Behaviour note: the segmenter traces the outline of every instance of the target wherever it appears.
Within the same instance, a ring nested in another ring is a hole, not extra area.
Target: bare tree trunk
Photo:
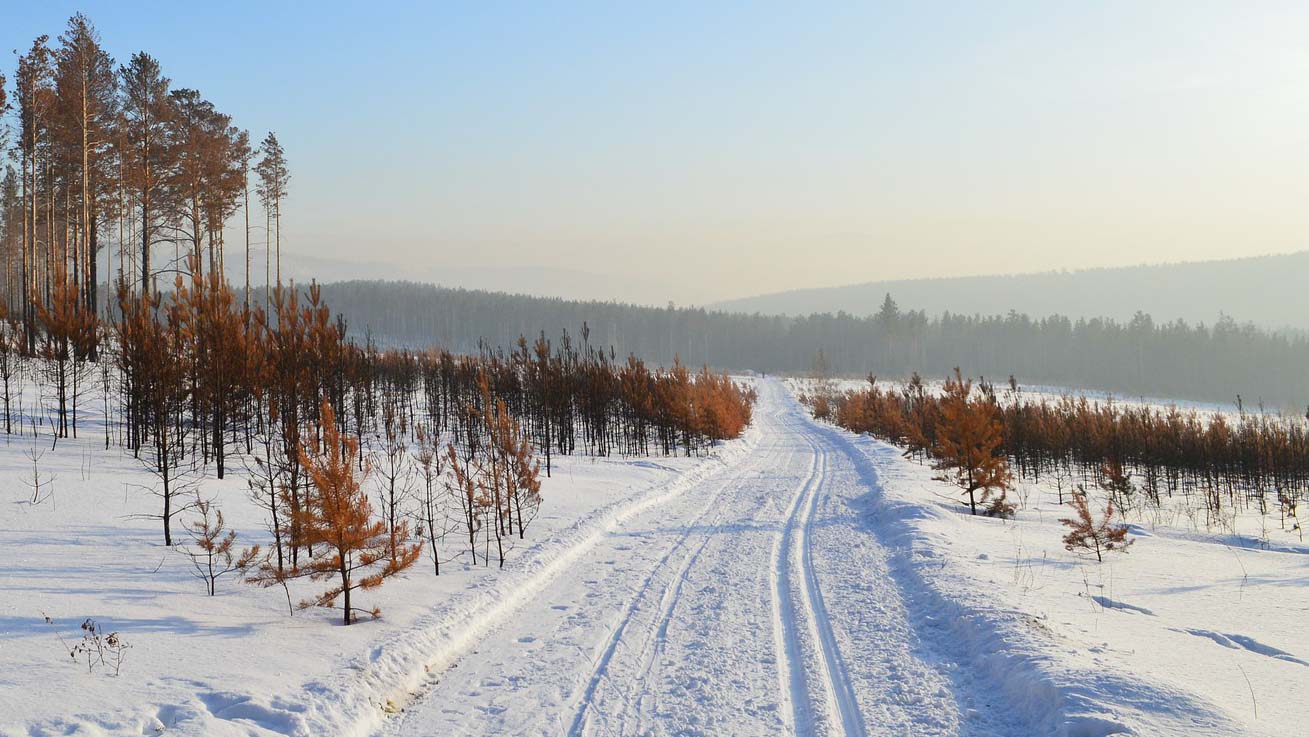
[[[29,272],[32,265],[29,256],[29,247],[34,235],[34,224],[35,210],[34,205],[31,212],[32,218],[30,228],[27,208],[29,163],[28,157],[24,155],[22,165],[22,196],[23,200],[22,213],[22,274],[23,282],[21,292],[25,342],[29,353],[34,350],[34,339],[31,322],[30,297],[31,276]]]
[[[81,173],[82,199],[81,217],[82,237],[86,251],[89,256],[85,263],[86,279],[89,299],[85,303],[92,306],[94,315],[94,301],[95,281],[89,276],[94,272],[90,262],[93,258],[89,237],[92,230],[90,213],[91,207],[91,200],[89,162],[89,147],[87,86],[88,82],[85,67],[82,68],[81,101],[81,149],[82,169]]]
[[[243,210],[245,230],[245,285],[244,300],[246,312],[248,316],[250,306],[249,294],[250,290],[250,268],[251,264],[250,251],[249,198],[248,181],[243,189],[244,203]]]
[[[343,554],[339,555],[340,565],[339,570],[341,575],[344,610],[344,616],[343,623],[347,626],[351,624],[351,611],[350,596],[351,590],[349,576],[349,572],[347,566],[347,556]]]
[[[150,259],[149,208],[149,187],[142,187],[141,222],[141,264],[142,296],[148,296],[150,291]]]
[[[276,273],[277,285],[281,287],[282,281],[280,270],[281,265],[280,250],[280,198],[274,200],[274,215],[276,226],[276,233],[275,237],[276,249]]]
[[[271,250],[268,243],[270,235],[271,223],[271,218],[266,211],[265,242],[266,268],[265,283],[265,306],[266,312],[269,308],[271,295]]]

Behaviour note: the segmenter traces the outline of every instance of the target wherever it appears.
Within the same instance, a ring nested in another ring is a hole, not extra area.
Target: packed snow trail
[[[436,674],[384,731],[389,734],[746,735],[895,735],[1018,734],[1010,725],[988,721],[1003,709],[960,707],[960,670],[925,647],[912,628],[894,578],[886,570],[888,555],[864,527],[850,501],[869,492],[872,481],[859,468],[853,450],[833,440],[831,430],[817,426],[778,382],[763,382],[756,414],[762,437],[751,453],[661,506],[629,519],[452,667]]]

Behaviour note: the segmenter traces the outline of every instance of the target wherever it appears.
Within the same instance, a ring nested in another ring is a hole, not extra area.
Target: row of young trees
[[[21,328],[29,351],[35,351],[42,309],[53,309],[65,289],[74,292],[85,311],[98,315],[100,289],[120,280],[142,295],[155,291],[161,274],[166,288],[176,273],[221,272],[225,269],[225,226],[239,211],[245,215],[245,289],[248,302],[250,283],[250,177],[265,213],[268,252],[276,255],[276,275],[267,256],[265,283],[280,283],[280,214],[290,180],[284,150],[273,132],[254,151],[248,134],[194,89],[175,87],[155,58],[141,51],[119,66],[104,48],[91,20],[78,12],[56,40],[41,35],[18,59],[10,95],[0,74],[0,112],[15,111],[13,131],[0,124],[0,145],[7,140],[17,167],[8,166],[0,179],[0,259],[3,263],[2,301]],[[102,260],[110,274],[99,272]]]
[[[1008,503],[1003,493],[1015,475],[1026,480],[1052,479],[1061,497],[1068,488],[1105,488],[1117,509],[1129,510],[1146,504],[1158,507],[1164,499],[1179,496],[1205,511],[1208,523],[1218,523],[1225,513],[1252,508],[1266,515],[1276,507],[1284,525],[1295,518],[1299,504],[1309,497],[1309,425],[1301,418],[1238,410],[1234,417],[1221,413],[1205,415],[1173,406],[1163,408],[1065,396],[1054,399],[1025,396],[1013,378],[1002,391],[984,381],[975,387],[956,372],[938,393],[929,389],[917,375],[899,387],[879,385],[871,375],[867,389],[842,393],[816,392],[808,398],[816,414],[855,432],[864,432],[905,448],[907,454],[945,463],[965,480],[960,486],[991,504],[991,511],[1003,513]]]
[[[442,541],[454,532],[467,541],[463,551],[473,563],[503,562],[515,539],[522,539],[540,504],[540,471],[549,474],[555,455],[697,453],[716,441],[736,437],[750,422],[754,393],[707,369],[692,373],[677,360],[665,370],[594,347],[584,324],[580,344],[565,332],[557,341],[520,339],[516,350],[460,355],[437,349],[410,351],[353,343],[342,318],[333,319],[318,287],[273,289],[269,307],[244,305],[218,271],[203,271],[193,254],[169,291],[136,292],[120,282],[115,310],[101,320],[63,280],[37,322],[39,351],[27,351],[20,319],[5,320],[0,327],[0,367],[6,433],[38,436],[48,432],[53,443],[78,432],[78,418],[91,403],[103,410],[105,448],[117,444],[138,458],[154,479],[147,488],[160,497],[158,519],[166,546],[175,545],[177,521],[200,513],[200,522],[185,524],[210,592],[218,576],[240,567],[254,581],[275,586],[303,576],[342,575],[340,583],[308,605],[332,604],[355,589],[410,566],[425,547],[440,574]],[[246,475],[251,498],[266,514],[271,541],[263,550],[238,556],[197,483],[208,473],[225,477],[235,457]],[[372,475],[376,506],[356,488],[363,475]],[[325,543],[323,528],[336,524],[336,538]],[[349,555],[338,549],[351,539]]]

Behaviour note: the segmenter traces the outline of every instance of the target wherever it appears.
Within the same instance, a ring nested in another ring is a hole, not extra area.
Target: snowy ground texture
[[[544,490],[546,516],[503,572],[453,566],[438,579],[422,568],[368,596],[384,609],[384,620],[343,628],[329,612],[287,618],[281,593],[222,580],[217,598],[204,597],[184,558],[162,549],[155,523],[129,517],[153,509],[153,498],[129,487],[142,477],[130,459],[86,445],[63,447],[46,459],[57,478],[54,498],[34,507],[20,502],[24,443],[0,449],[11,498],[0,531],[0,734],[341,735],[936,735],[1097,737],[1103,735],[1303,735],[1303,705],[1309,702],[1309,546],[1278,530],[1256,538],[1206,533],[1171,519],[1136,525],[1132,551],[1099,564],[1063,551],[1054,492],[1034,487],[1016,521],[968,518],[950,489],[885,445],[813,422],[779,381],[761,383],[755,427],[708,459],[568,460]],[[121,677],[87,673],[64,656],[41,612],[54,618],[67,639],[89,615],[134,643]],[[208,485],[243,535],[258,540],[261,522],[236,481]]]

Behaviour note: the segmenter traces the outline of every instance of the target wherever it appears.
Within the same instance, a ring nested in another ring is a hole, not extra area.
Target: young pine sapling
[[[216,593],[216,581],[222,576],[233,571],[245,570],[259,554],[259,545],[242,552],[239,557],[234,555],[233,548],[237,536],[236,531],[226,529],[222,511],[213,507],[211,502],[197,493],[193,507],[198,511],[198,518],[186,524],[186,530],[194,545],[179,548],[191,559],[195,575],[205,583],[207,594],[213,597]]]
[[[373,510],[355,467],[358,451],[358,442],[339,431],[331,405],[324,401],[321,407],[321,443],[312,436],[302,442],[299,457],[314,488],[296,514],[298,540],[315,553],[299,572],[315,580],[338,579],[336,583],[316,598],[302,601],[300,608],[331,607],[342,597],[343,621],[346,626],[355,621],[355,611],[367,611],[374,617],[380,616],[380,609],[365,610],[352,606],[352,593],[357,589],[367,590],[380,586],[386,579],[407,569],[417,561],[422,551],[422,543],[408,544],[408,521],[401,522],[393,532],[384,522],[373,518]]]
[[[1094,553],[1098,562],[1103,562],[1103,553],[1110,551],[1124,552],[1134,541],[1127,538],[1128,528],[1113,521],[1116,513],[1112,499],[1108,501],[1104,512],[1100,519],[1096,520],[1089,506],[1088,497],[1084,492],[1073,495],[1069,505],[1073,507],[1077,518],[1064,518],[1059,521],[1070,529],[1063,539],[1066,550],[1073,552]]]

